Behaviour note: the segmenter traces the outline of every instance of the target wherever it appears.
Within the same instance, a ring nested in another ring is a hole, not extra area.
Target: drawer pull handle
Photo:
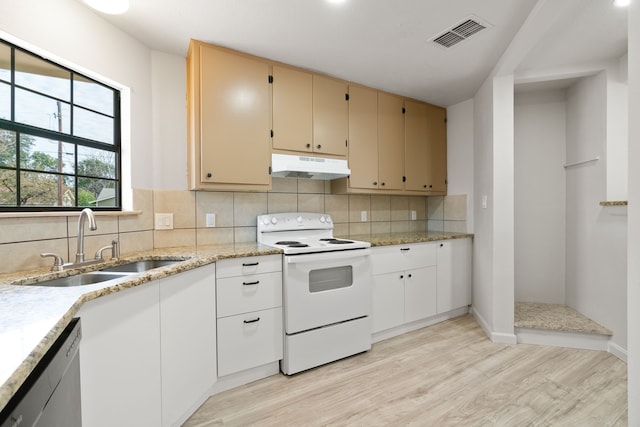
[[[253,263],[243,263],[242,266],[244,267],[255,266],[259,265],[259,262],[255,262]]]
[[[250,282],[243,282],[243,286],[247,286],[256,285],[260,283],[259,279],[258,281]]]
[[[250,320],[243,320],[244,323],[247,324],[255,323],[259,321],[260,319],[260,317],[257,317],[257,318]]]
[[[400,248],[401,251],[408,251],[411,249],[409,248]]]

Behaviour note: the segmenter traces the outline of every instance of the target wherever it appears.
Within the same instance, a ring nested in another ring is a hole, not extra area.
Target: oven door
[[[370,260],[371,249],[350,250],[297,255],[285,255],[284,260],[283,285],[285,316],[285,330],[288,335],[369,315],[371,310],[372,274]]]

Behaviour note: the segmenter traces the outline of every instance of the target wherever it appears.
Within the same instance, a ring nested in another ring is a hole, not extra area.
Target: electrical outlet
[[[412,210],[411,213],[411,220],[414,221],[417,219],[417,212],[414,210]]]
[[[488,199],[487,195],[483,195],[481,198],[481,203],[482,209],[487,209],[487,205]]]
[[[169,230],[173,229],[173,213],[155,213],[155,230]]]
[[[206,227],[215,227],[216,225],[216,214],[214,213],[206,213]]]
[[[361,211],[361,220],[362,222],[366,222],[367,220],[367,211]]]

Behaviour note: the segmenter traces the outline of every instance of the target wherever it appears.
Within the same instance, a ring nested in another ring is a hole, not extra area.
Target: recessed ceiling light
[[[337,4],[345,3],[347,1],[345,0],[326,0],[328,3]]]
[[[128,10],[129,6],[129,0],[83,0],[87,5],[100,12],[108,14],[120,14],[124,13]]]
[[[629,6],[631,0],[614,0],[614,5],[618,7],[624,7]]]

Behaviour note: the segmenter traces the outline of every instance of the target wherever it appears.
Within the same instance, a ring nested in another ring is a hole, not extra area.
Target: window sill
[[[0,219],[5,218],[26,218],[49,217],[78,217],[80,213],[79,211],[57,212],[52,212],[0,212]],[[94,215],[98,217],[109,217],[134,216],[142,214],[142,211],[138,210],[134,210],[132,211],[94,211]]]

